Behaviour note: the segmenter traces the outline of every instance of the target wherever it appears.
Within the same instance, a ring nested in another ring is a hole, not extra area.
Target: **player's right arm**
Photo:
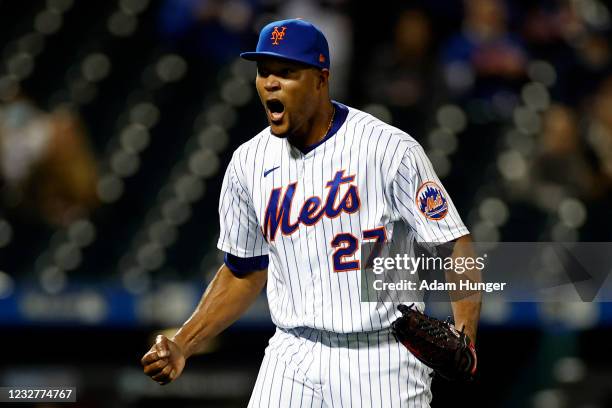
[[[247,177],[242,170],[251,166],[245,166],[245,159],[236,152],[227,168],[222,185],[219,204],[220,235],[217,247],[225,253],[225,262],[219,269],[203,296],[194,312],[172,339],[160,335],[147,354],[142,359],[145,373],[162,385],[177,378],[181,373],[188,357],[200,351],[205,341],[217,335],[241,316],[255,300],[265,285],[267,278],[268,254],[268,245],[261,232],[247,187]]]
[[[162,335],[157,336],[156,342],[141,360],[145,373],[158,383],[165,384],[174,380],[181,374],[184,368],[186,359],[199,352],[206,341],[216,336],[239,318],[255,300],[265,285],[267,277],[267,269],[259,270],[243,275],[234,274],[227,266],[223,264],[203,295],[197,307],[191,316],[182,326],[173,338],[169,339]]]

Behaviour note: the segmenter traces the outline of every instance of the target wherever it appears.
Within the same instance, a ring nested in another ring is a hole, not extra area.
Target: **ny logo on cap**
[[[273,45],[277,45],[280,43],[277,41],[280,41],[284,39],[284,38],[286,27],[283,26],[281,31],[278,30],[279,27],[275,26],[272,35],[271,39],[274,40]]]

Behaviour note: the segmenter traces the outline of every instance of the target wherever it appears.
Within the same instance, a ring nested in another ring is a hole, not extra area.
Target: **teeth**
[[[272,121],[278,121],[283,118],[283,113],[281,112],[271,112],[271,117]]]

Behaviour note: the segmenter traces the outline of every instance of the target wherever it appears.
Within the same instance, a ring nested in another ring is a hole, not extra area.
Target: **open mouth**
[[[279,122],[282,118],[284,114],[284,104],[280,100],[276,99],[271,99],[266,102],[266,106],[270,115],[271,120],[274,122]]]

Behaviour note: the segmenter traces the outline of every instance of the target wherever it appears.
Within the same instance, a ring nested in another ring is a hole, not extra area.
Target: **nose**
[[[275,91],[280,89],[280,83],[277,77],[271,74],[265,78],[264,87],[266,91],[270,92]]]

